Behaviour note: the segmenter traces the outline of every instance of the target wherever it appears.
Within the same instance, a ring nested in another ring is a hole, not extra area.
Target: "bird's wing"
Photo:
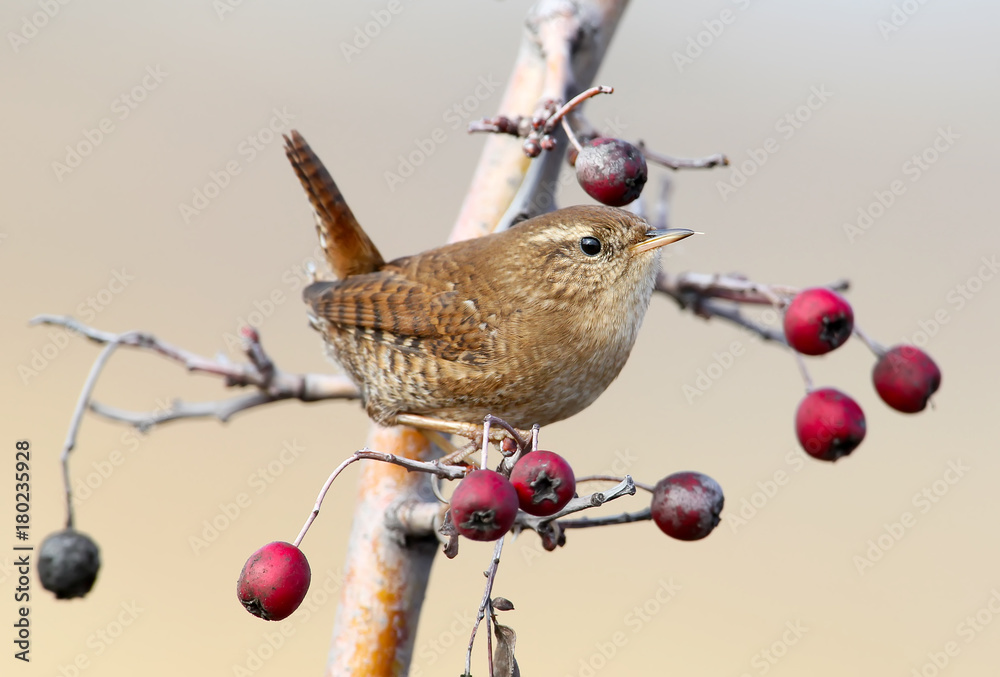
[[[315,315],[323,319],[335,329],[392,345],[403,351],[430,355],[441,359],[474,365],[485,363],[484,349],[492,336],[492,318],[485,317],[474,299],[464,298],[459,291],[432,289],[390,268],[375,273],[356,275],[337,281],[317,282],[305,288],[302,296]]]

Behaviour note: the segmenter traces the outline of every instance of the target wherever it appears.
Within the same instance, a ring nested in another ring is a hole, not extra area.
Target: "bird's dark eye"
[[[591,257],[596,256],[601,252],[602,246],[601,242],[596,238],[587,236],[589,237],[583,237],[580,242],[580,250],[586,255]]]

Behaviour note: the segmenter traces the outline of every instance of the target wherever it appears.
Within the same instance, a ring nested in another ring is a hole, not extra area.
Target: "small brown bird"
[[[689,230],[652,230],[644,220],[626,211],[604,206],[574,206],[529,219],[503,232],[448,245],[386,263],[354,217],[327,170],[295,130],[286,139],[286,153],[314,207],[321,244],[338,280],[313,283],[303,291],[313,326],[322,333],[330,353],[360,389],[367,414],[381,425],[405,424],[464,435],[487,414],[498,416],[519,429],[569,418],[591,404],[619,374],[633,346],[652,293],[658,266],[658,248],[694,234]]]

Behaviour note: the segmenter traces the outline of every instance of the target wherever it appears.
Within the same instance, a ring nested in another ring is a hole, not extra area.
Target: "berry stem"
[[[483,430],[483,438],[481,450],[481,462],[480,467],[484,469],[488,468],[489,431],[493,417],[491,414],[487,414],[484,419]]]
[[[323,501],[332,484],[342,471],[355,462],[362,459],[359,453],[355,452],[335,469],[327,479],[319,493],[314,506],[300,532],[292,543],[295,547],[299,546],[307,532],[318,515]]]
[[[374,460],[401,466],[410,471],[416,471],[429,473],[438,477],[449,479],[462,479],[466,473],[466,468],[459,466],[442,464],[438,461],[419,461],[366,448],[356,451],[338,466],[327,479],[320,491],[313,508],[299,534],[293,543],[297,548],[317,516],[327,493],[339,474],[350,465],[359,460]]]
[[[614,91],[613,87],[607,86],[596,86],[585,90],[568,101],[549,117],[544,126],[545,133],[550,133],[555,127],[566,115],[577,107],[584,101],[598,94],[610,94]]]
[[[856,324],[854,324],[853,333],[858,336],[873,353],[877,358],[881,358],[887,352],[885,347],[880,344],[873,339]]]
[[[486,610],[491,604],[491,600],[492,590],[499,564],[505,538],[501,537],[496,543],[490,566],[486,573],[487,581],[484,592],[483,598],[479,606],[477,617],[472,630],[468,646],[464,674],[471,675],[471,659],[474,642],[480,623],[486,615]],[[492,671],[492,655],[490,657],[491,673]]]
[[[797,351],[791,350],[794,355],[806,388],[807,393],[811,392],[814,388],[813,382],[807,368],[802,354]]]
[[[561,122],[564,129],[566,133],[568,138],[578,152],[582,150],[582,146],[565,117]]]
[[[69,468],[69,456],[74,448],[84,412],[91,397],[94,388],[102,370],[115,350],[120,344],[120,340],[113,340],[107,344],[93,364],[91,370],[83,387],[73,414],[61,456],[61,460],[65,490],[67,510],[66,529],[72,529],[74,525],[74,514],[72,502],[72,493]]]

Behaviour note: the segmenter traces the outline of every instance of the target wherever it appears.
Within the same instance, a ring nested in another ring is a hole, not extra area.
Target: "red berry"
[[[510,480],[517,493],[520,508],[531,515],[540,516],[550,516],[561,510],[574,496],[576,483],[572,468],[564,458],[554,452],[538,450],[527,454],[517,461],[511,473]]]
[[[641,151],[633,145],[619,139],[601,137],[593,140],[582,148],[575,161],[575,168],[578,181],[585,191],[596,200],[606,205],[618,207],[626,205],[638,198],[647,179],[647,166]]]
[[[719,522],[724,503],[723,491],[717,482],[709,476],[695,472],[677,472],[659,481],[654,489],[651,507],[653,519],[662,531],[673,538],[688,541],[698,540],[708,536]]]
[[[932,394],[939,389],[941,380],[941,371],[928,355],[918,348],[908,345],[900,345],[892,348],[880,357],[873,371],[873,380],[877,391],[882,400],[895,409],[905,413],[915,413],[923,410]]]
[[[457,531],[471,540],[482,541],[496,540],[505,534],[513,526],[518,510],[518,498],[517,493],[509,481],[498,473],[491,470],[476,470],[465,477],[459,484],[451,498],[451,516]]]
[[[239,599],[248,612],[265,620],[276,621],[285,619],[297,609],[307,593],[311,578],[310,567],[303,553],[297,547],[286,542],[271,542],[253,553],[244,566],[238,581],[237,591]]]
[[[789,344],[798,352],[808,355],[820,355],[832,351],[847,341],[853,331],[854,321],[852,308],[844,298],[829,289],[821,288],[813,288],[799,292],[787,307],[784,318],[784,331]]]
[[[866,424],[864,414],[859,405],[849,396],[833,388],[822,388],[811,392],[801,401],[796,414],[795,423],[797,436],[802,447],[810,455],[820,460],[835,461],[839,458],[850,454],[864,439],[866,432]]]

